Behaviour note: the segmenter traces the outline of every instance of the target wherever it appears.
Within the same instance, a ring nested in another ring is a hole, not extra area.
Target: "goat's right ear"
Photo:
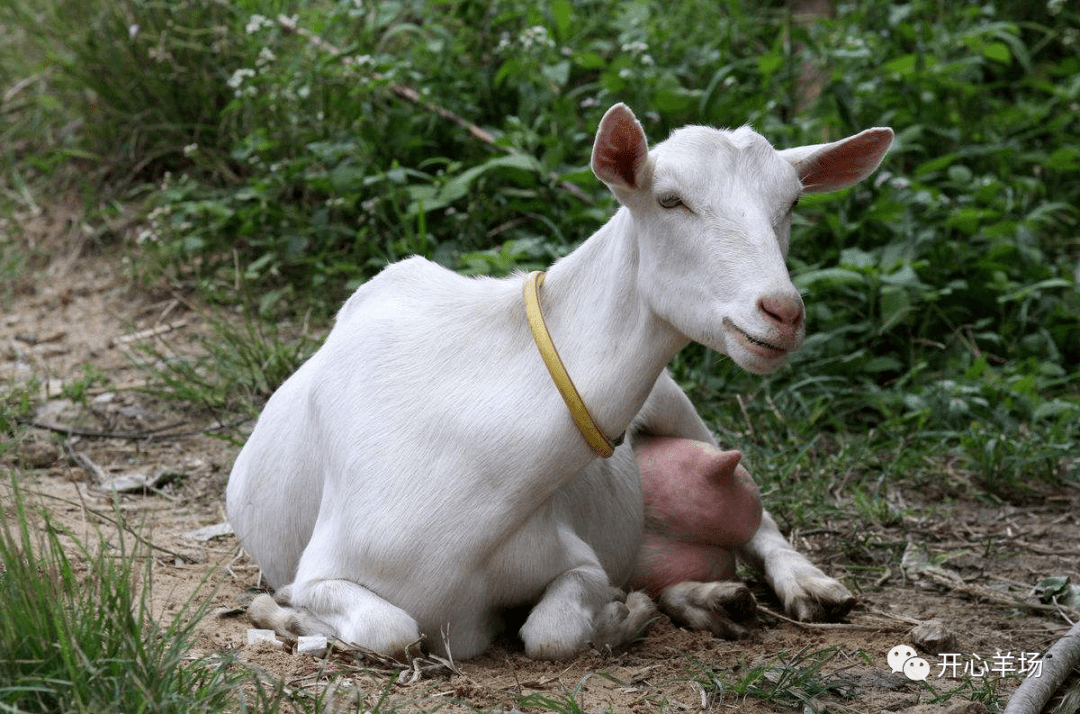
[[[591,161],[593,173],[610,188],[622,202],[627,193],[641,188],[645,183],[648,164],[648,147],[645,133],[631,110],[621,102],[611,107],[602,118],[595,138]]]
[[[806,193],[828,192],[848,187],[864,179],[876,169],[893,143],[894,133],[890,127],[877,127],[865,130],[856,135],[830,143],[813,145],[782,150],[778,153],[795,168]]]

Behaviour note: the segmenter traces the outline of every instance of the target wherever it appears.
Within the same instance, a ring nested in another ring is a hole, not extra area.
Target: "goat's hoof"
[[[788,599],[784,608],[789,616],[802,622],[831,622],[841,620],[849,613],[858,600],[838,581],[823,575],[820,579],[802,588],[802,592]]]
[[[645,593],[635,591],[625,595],[625,602],[616,599],[604,606],[597,616],[591,644],[598,649],[619,646],[632,641],[642,633],[656,612],[655,604]]]
[[[757,603],[750,590],[742,583],[722,581],[712,582],[696,582],[688,581],[668,587],[660,595],[661,608],[675,621],[695,629],[706,630],[723,639],[741,639],[749,636],[752,631],[751,627],[756,621]]]

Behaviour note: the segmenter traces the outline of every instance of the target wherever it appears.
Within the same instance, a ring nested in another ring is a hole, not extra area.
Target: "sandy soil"
[[[133,288],[122,258],[86,248],[73,212],[55,211],[21,218],[24,248],[34,256],[21,277],[0,295],[0,379],[9,386],[36,376],[42,383],[44,401],[14,455],[0,467],[17,469],[19,482],[74,531],[92,540],[97,527],[109,534],[114,505],[153,548],[153,602],[157,614],[167,619],[193,597],[209,601],[194,654],[232,653],[299,691],[312,693],[331,685],[339,703],[374,707],[382,698],[412,711],[533,710],[522,696],[558,701],[557,710],[636,712],[683,711],[981,712],[994,710],[972,700],[1010,693],[1021,675],[1001,670],[1018,666],[1020,653],[1042,653],[1067,630],[1066,617],[1035,599],[1031,587],[1045,576],[1066,575],[1080,583],[1080,493],[1074,488],[1048,492],[1025,506],[990,504],[947,492],[952,503],[944,506],[940,495],[895,488],[912,512],[895,526],[868,528],[859,521],[824,523],[812,531],[792,534],[794,541],[855,591],[861,601],[845,623],[821,627],[798,625],[764,614],[753,638],[733,643],[676,627],[663,618],[653,624],[642,642],[615,653],[590,652],[560,664],[530,662],[513,641],[502,642],[482,657],[449,668],[423,657],[403,668],[340,650],[323,659],[292,654],[293,643],[247,645],[243,608],[256,591],[257,569],[229,534],[201,541],[193,531],[224,522],[223,493],[232,460],[250,424],[233,429],[234,443],[200,432],[214,426],[211,417],[179,409],[142,390],[150,375],[132,362],[139,344],[152,344],[164,354],[191,354],[208,331],[185,297],[163,290],[155,295]],[[936,617],[944,623],[939,634],[954,638],[920,651],[931,667],[928,680],[920,683],[890,669],[886,655],[896,644],[914,644],[911,627]],[[133,473],[158,480],[158,486],[143,493],[116,494],[102,484]],[[79,400],[66,399],[62,390],[86,378],[88,365],[104,377]],[[761,663],[769,667],[747,695],[734,686]],[[962,670],[977,656],[1000,669],[974,678]],[[820,670],[807,685],[790,685],[794,674],[820,663]],[[760,603],[775,610],[778,606],[762,583],[750,577]],[[946,671],[940,651],[960,654],[958,671]],[[886,560],[907,547],[905,564]],[[724,691],[707,683],[724,681]]]

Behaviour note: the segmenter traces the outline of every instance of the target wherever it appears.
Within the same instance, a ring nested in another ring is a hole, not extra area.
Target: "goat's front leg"
[[[533,608],[520,632],[527,656],[531,658],[556,660],[571,657],[591,643],[595,647],[617,646],[629,641],[643,629],[655,612],[655,606],[648,596],[639,592],[629,593],[624,602],[619,599],[620,591],[610,585],[607,575],[599,563],[593,562],[575,567],[557,576],[546,588],[541,599]]]
[[[765,578],[782,603],[785,611],[789,616],[801,621],[813,621],[836,620],[846,616],[857,600],[842,583],[824,573],[794,548],[780,532],[774,520],[766,510],[762,516],[761,524],[752,539],[739,549],[739,556],[751,566],[763,572]]]

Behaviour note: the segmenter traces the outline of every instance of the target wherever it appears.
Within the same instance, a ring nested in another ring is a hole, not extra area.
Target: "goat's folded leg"
[[[249,606],[247,613],[249,618],[256,626],[274,631],[279,635],[289,637],[320,635],[328,637],[338,637],[333,627],[318,618],[305,608],[293,607],[291,603],[291,586],[285,586],[276,591],[273,597],[263,594],[256,596]]]
[[[795,550],[779,530],[772,516],[767,511],[763,513],[761,525],[751,540],[740,548],[738,554],[748,564],[761,571],[783,605],[785,612],[791,617],[801,621],[823,621],[836,620],[845,616],[855,604],[856,599],[845,586],[816,567],[803,555]]]
[[[421,637],[417,623],[410,615],[357,583],[346,580],[323,580],[318,582],[282,587],[273,598],[263,594],[255,598],[248,610],[249,618],[257,625],[287,636],[312,635],[320,634],[331,637],[393,657],[402,659],[407,647],[417,642]]]
[[[750,590],[743,583],[723,581],[707,582],[685,581],[666,587],[658,596],[660,608],[676,622],[695,629],[707,630],[719,637],[727,639],[738,639],[748,636],[751,631],[750,627],[756,620],[756,602]]]
[[[520,632],[527,656],[536,659],[564,659],[572,656],[591,643],[596,647],[617,646],[629,641],[641,631],[656,611],[651,599],[642,593],[631,593],[624,602],[619,600],[620,591],[610,585],[607,575],[598,563],[588,563],[563,572],[548,584],[541,599],[532,609]]]

